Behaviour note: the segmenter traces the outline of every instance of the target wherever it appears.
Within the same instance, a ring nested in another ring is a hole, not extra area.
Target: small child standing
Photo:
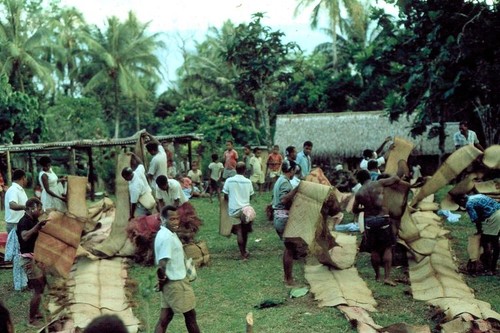
[[[255,148],[254,149],[254,154],[250,159],[250,163],[252,172],[250,178],[251,181],[254,187],[255,191],[259,190],[259,194],[262,194],[262,191],[263,185],[265,181],[265,175],[263,171],[262,163],[261,150],[257,147]]]
[[[224,165],[220,162],[218,160],[218,155],[213,153],[211,157],[213,161],[209,164],[208,169],[210,176],[209,192],[210,196],[210,201],[213,202],[212,198],[213,192],[217,193],[217,197],[219,200],[221,191],[220,186],[220,181],[222,173],[223,168],[224,170]]]

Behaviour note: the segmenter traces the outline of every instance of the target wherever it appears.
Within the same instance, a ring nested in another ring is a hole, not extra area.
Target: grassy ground
[[[281,262],[282,246],[271,224],[265,219],[264,208],[271,196],[267,193],[253,201],[257,214],[257,218],[249,242],[250,260],[246,262],[240,261],[235,237],[227,238],[218,235],[218,202],[210,203],[208,199],[198,199],[192,201],[204,223],[196,239],[207,241],[212,261],[209,266],[198,269],[198,278],[193,284],[197,299],[198,323],[203,332],[215,333],[226,332],[245,332],[245,317],[248,312],[253,312],[256,332],[288,333],[299,332],[354,332],[349,323],[336,308],[319,308],[311,294],[295,299],[288,298],[289,289],[285,288],[282,282],[282,266]],[[432,319],[433,311],[423,302],[413,300],[409,292],[409,286],[401,284],[393,288],[374,282],[368,254],[360,253],[356,265],[362,278],[366,281],[378,303],[378,312],[372,315],[376,323],[384,325],[400,322],[412,324],[426,324],[433,328],[437,325]],[[137,285],[135,295],[135,313],[143,323],[143,332],[152,332],[159,314],[159,295],[153,291],[155,280],[155,268],[131,264],[129,274]],[[11,311],[18,332],[32,332],[26,325],[27,312],[30,295],[28,292],[13,292],[11,270],[0,270],[0,298]],[[465,276],[466,283],[475,290],[476,297],[492,304],[494,310],[500,311],[499,277],[482,277],[470,278]],[[466,237],[474,232],[474,228],[465,214],[459,223],[445,225],[451,232],[452,245],[459,264],[465,263],[467,259],[466,248]],[[183,317],[176,315],[171,325],[169,332],[185,332]],[[297,281],[306,286],[303,271],[303,262],[297,262],[294,266],[294,274]],[[253,307],[266,300],[283,301],[281,306],[259,310]],[[401,268],[396,268],[394,272],[395,278],[403,276]],[[0,231],[5,227],[0,224]]]

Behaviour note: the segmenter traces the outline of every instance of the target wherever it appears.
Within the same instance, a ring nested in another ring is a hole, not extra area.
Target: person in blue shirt
[[[483,248],[483,255],[480,257],[485,270],[488,275],[495,275],[497,263],[499,256],[499,243],[500,221],[500,203],[489,197],[483,194],[477,194],[473,195],[461,195],[454,198],[457,203],[465,208],[472,222],[476,224],[477,234],[481,234],[481,245]]]
[[[311,154],[313,146],[313,143],[310,141],[305,141],[303,145],[303,150],[297,154],[296,163],[300,166],[301,170],[301,179],[305,179],[306,176],[310,174],[312,165],[311,160]]]

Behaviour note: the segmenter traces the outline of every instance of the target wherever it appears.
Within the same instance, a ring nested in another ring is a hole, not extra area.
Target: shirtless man
[[[356,194],[353,209],[353,213],[358,214],[363,211],[365,223],[365,235],[368,247],[371,252],[371,262],[375,272],[375,279],[380,282],[380,266],[384,265],[384,283],[393,286],[397,285],[390,277],[392,265],[392,248],[396,242],[396,238],[391,228],[388,209],[383,204],[383,197],[384,187],[392,186],[400,181],[399,177],[395,176],[374,181],[370,180],[370,173],[366,170],[360,170],[356,176],[359,183],[363,185]]]

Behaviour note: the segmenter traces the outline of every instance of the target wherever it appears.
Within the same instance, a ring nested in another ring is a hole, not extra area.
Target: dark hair
[[[279,148],[279,145],[275,144],[274,146],[273,144],[273,149],[276,148],[280,149]]]
[[[251,150],[251,146],[248,144],[244,145],[244,148],[246,148],[250,150]]]
[[[234,144],[232,140],[226,140],[226,144],[229,143],[232,145]]]
[[[21,169],[17,169],[13,171],[12,176],[12,180],[15,181],[19,180],[26,176],[26,173]]]
[[[373,159],[368,161],[367,166],[368,170],[377,169],[378,167],[378,161]]]
[[[47,156],[42,156],[39,160],[39,164],[43,167],[44,167],[50,164],[51,162],[51,158]]]
[[[156,142],[148,142],[146,145],[146,149],[147,149],[149,153],[158,151],[158,143]]]
[[[310,141],[306,141],[303,143],[303,147],[313,147],[313,143]]]
[[[126,167],[122,169],[121,176],[125,179],[127,180],[133,173],[133,171],[131,167]]]
[[[0,332],[14,332],[13,329],[11,318],[10,314],[7,308],[5,307],[1,301],[0,302]]]
[[[259,147],[255,147],[253,150],[254,154],[255,153],[258,151],[260,151],[260,148]]]
[[[296,149],[295,146],[291,145],[292,146],[288,146],[285,151],[286,152],[286,156],[288,156]]]
[[[238,162],[236,166],[236,170],[237,174],[243,175],[245,173],[246,169],[246,164],[243,162]]]
[[[468,121],[467,120],[463,120],[461,121],[460,121],[459,125],[464,125],[468,127]]]
[[[214,163],[217,159],[218,161],[218,154],[215,153],[211,155],[211,158]]]
[[[25,204],[25,207],[28,208],[34,208],[38,206],[42,206],[42,204],[41,200],[35,197],[28,199]]]
[[[164,186],[168,184],[168,178],[164,175],[159,175],[156,179],[156,184],[160,187]]]
[[[363,157],[366,158],[371,158],[373,155],[374,151],[369,149],[365,149],[363,152]]]
[[[82,333],[129,333],[123,321],[116,315],[101,315],[101,316],[94,318],[90,323],[85,329]]]
[[[363,170],[359,170],[356,174],[356,177],[357,181],[361,184],[365,183],[366,181],[371,179],[370,174],[367,170],[361,169]]]
[[[170,205],[166,205],[168,206],[163,207],[161,211],[161,217],[166,220],[168,221],[168,212],[171,211],[177,211],[177,207]]]
[[[291,171],[296,169],[297,165],[293,160],[284,160],[281,167],[281,170],[283,173],[287,173]]]

